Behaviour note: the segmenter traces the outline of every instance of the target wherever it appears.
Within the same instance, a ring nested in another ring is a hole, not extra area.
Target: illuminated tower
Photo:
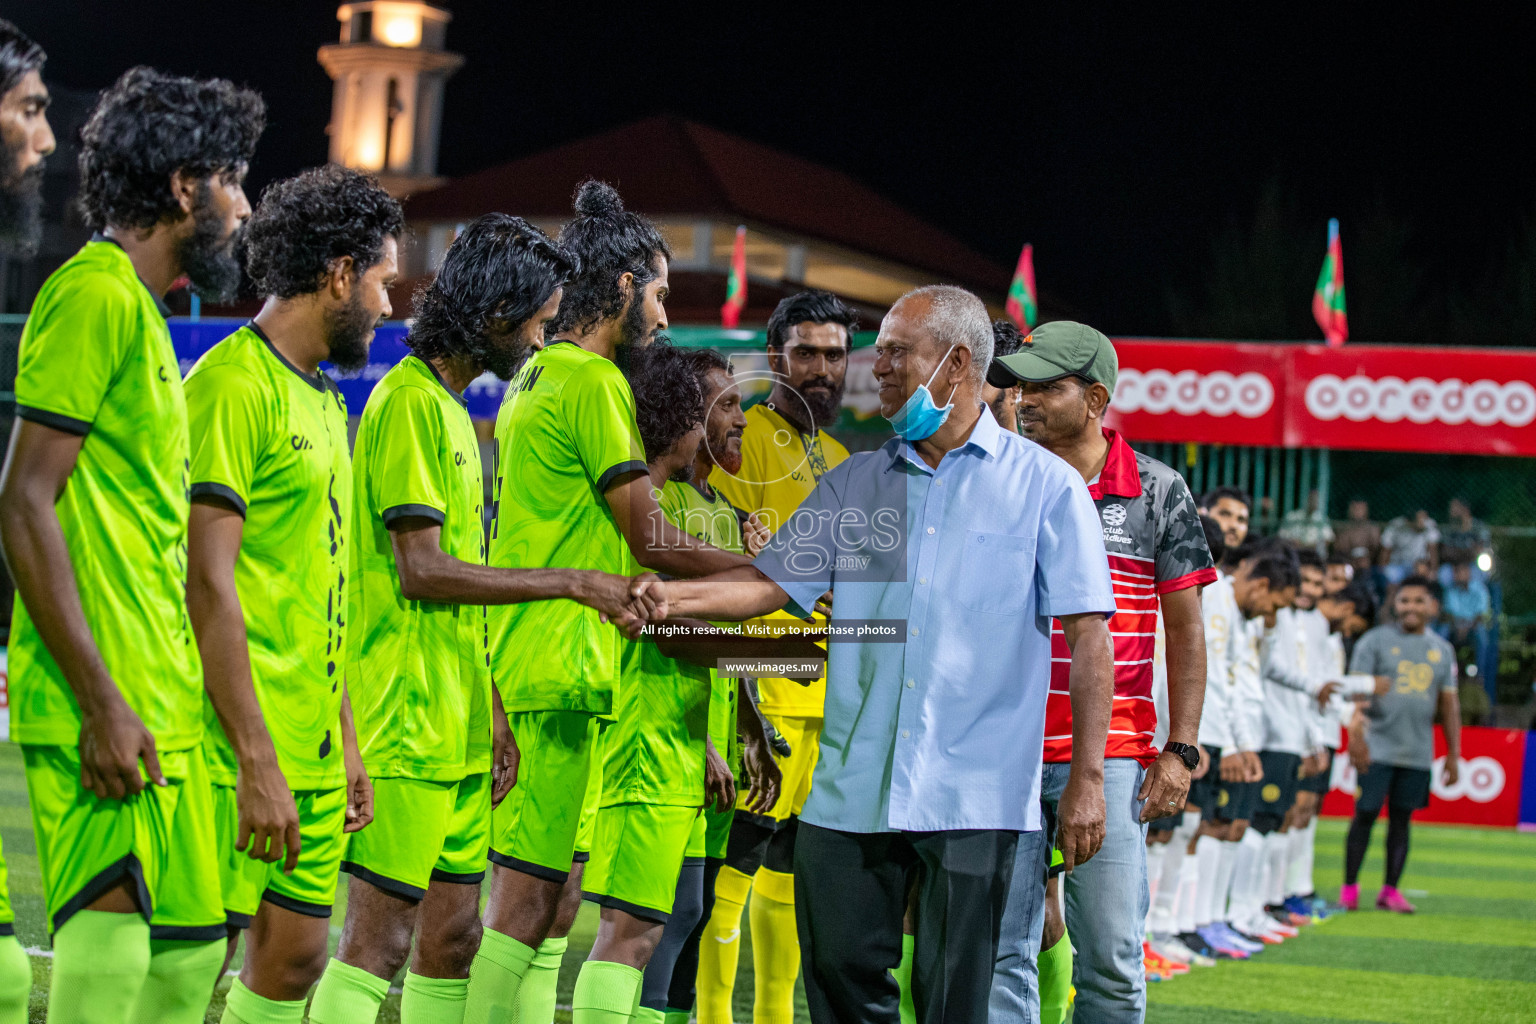
[[[393,195],[402,196],[437,185],[436,164],[443,90],[447,78],[463,64],[463,56],[443,50],[448,11],[417,0],[363,0],[339,5],[340,43],[321,47],[317,58],[334,82],[332,121],[329,126],[331,161],[374,173]]]

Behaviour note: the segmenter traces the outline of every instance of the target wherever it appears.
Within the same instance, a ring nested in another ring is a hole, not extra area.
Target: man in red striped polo
[[[1176,814],[1182,808],[1199,754],[1196,743],[1204,693],[1205,649],[1199,589],[1217,578],[1193,499],[1180,475],[1170,468],[1132,450],[1121,435],[1104,428],[1103,418],[1117,382],[1118,360],[1108,337],[1084,325],[1060,320],[1035,327],[1012,355],[993,360],[988,380],[996,387],[1021,386],[1019,413],[1022,432],[1079,470],[1098,509],[1118,608],[1110,623],[1115,655],[1115,701],[1105,755],[1103,784],[1108,811],[1104,846],[1095,858],[1066,876],[1066,923],[1078,954],[1076,1018],[1102,1024],[1143,1021],[1146,1010],[1142,941],[1148,894],[1144,841],[1147,821]],[[1027,922],[1006,911],[990,1023],[1037,1020],[1039,997],[1034,965],[1043,925],[1039,913]],[[1066,675],[1071,660],[1058,624],[1053,622],[1052,680],[1047,709],[1042,796],[1048,810],[1074,782],[1070,777],[1072,722]],[[1158,717],[1152,694],[1156,621],[1161,609],[1167,642],[1169,739],[1160,752],[1152,745]],[[1042,879],[1044,863],[1015,866],[1016,891],[1029,879]]]

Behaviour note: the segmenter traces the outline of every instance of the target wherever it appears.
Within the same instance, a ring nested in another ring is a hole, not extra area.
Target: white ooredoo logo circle
[[[1255,418],[1268,412],[1274,404],[1274,386],[1266,375],[1251,371],[1235,375],[1221,370],[1205,374],[1192,370],[1173,372],[1163,369],[1141,370],[1121,368],[1113,403],[1120,412],[1176,413],[1185,416],[1200,414],[1222,417],[1237,415],[1244,418]]]
[[[1536,420],[1536,387],[1522,379],[1501,384],[1485,378],[1469,383],[1456,378],[1440,381],[1419,376],[1406,381],[1393,375],[1377,379],[1358,374],[1343,379],[1333,374],[1322,374],[1309,381],[1304,396],[1307,411],[1319,420],[1330,421],[1341,418],[1356,422],[1375,420],[1391,424],[1405,420],[1419,424],[1438,422],[1449,425],[1472,424],[1480,426],[1505,425],[1519,428]]]
[[[1442,771],[1445,760],[1443,756],[1436,759],[1432,771],[1432,793],[1444,801],[1465,798],[1478,803],[1488,803],[1502,795],[1506,781],[1506,775],[1502,765],[1496,759],[1486,756],[1481,756],[1459,762],[1458,780],[1454,785],[1447,787],[1442,784]]]

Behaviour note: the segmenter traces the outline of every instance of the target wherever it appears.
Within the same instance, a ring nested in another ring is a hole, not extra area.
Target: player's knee
[[[1055,899],[1046,899],[1041,949],[1050,949],[1061,939],[1067,929],[1059,907]]]
[[[1249,827],[1250,822],[1246,820],[1238,820],[1230,823],[1227,829],[1227,841],[1233,842],[1237,842],[1241,840]]]

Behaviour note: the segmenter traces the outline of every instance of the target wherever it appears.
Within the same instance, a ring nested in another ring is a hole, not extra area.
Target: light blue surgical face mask
[[[929,438],[940,429],[953,409],[953,387],[946,405],[941,408],[936,406],[929,387],[938,371],[945,363],[955,345],[951,345],[939,362],[928,382],[919,386],[894,416],[887,417],[897,435],[908,441],[915,442]]]

